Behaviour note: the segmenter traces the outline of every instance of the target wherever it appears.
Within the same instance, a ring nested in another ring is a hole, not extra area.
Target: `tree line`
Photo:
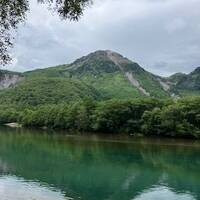
[[[120,133],[137,135],[138,134],[142,134],[148,136],[182,137],[200,138],[200,97],[188,98],[175,101],[171,100],[145,99],[129,100],[112,100],[101,102],[97,102],[91,99],[87,98],[86,99],[71,103],[54,105],[45,105],[34,107],[19,108],[12,106],[6,107],[4,106],[0,107],[0,123],[3,124],[11,122],[17,122],[26,127],[42,127],[55,129],[74,130],[81,132],[115,133],[114,134]]]

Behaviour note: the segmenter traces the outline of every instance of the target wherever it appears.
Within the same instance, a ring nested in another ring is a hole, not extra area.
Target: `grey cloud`
[[[109,49],[114,50],[135,61],[142,65],[145,69],[165,76],[180,71],[188,73],[198,66],[200,66],[200,60],[199,56],[200,50],[200,21],[199,23],[200,14],[199,10],[200,4],[200,0],[104,0],[96,0],[91,8],[87,9],[84,15],[78,23],[73,22],[61,21],[55,14],[54,16],[47,10],[45,6],[37,5],[34,0],[31,4],[32,11],[29,15],[26,25],[22,26],[17,34],[16,45],[13,51],[14,63],[6,68],[22,71],[56,65],[71,62],[75,59],[86,54],[99,49]]]

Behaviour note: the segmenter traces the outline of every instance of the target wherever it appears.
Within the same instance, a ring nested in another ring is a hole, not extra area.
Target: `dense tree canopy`
[[[13,31],[16,30],[20,22],[23,22],[26,18],[26,14],[29,9],[29,5],[30,1],[28,0],[0,0],[0,65],[9,63],[11,59],[11,57],[9,51],[10,49],[13,45]],[[49,7],[56,11],[61,18],[63,19],[76,20],[82,15],[84,8],[90,4],[92,0],[38,0],[39,3],[44,3],[49,5]]]
[[[200,138],[200,98],[191,98],[179,100],[176,102],[169,100],[146,99],[128,100],[112,100],[101,102],[95,101],[89,97],[78,101],[59,104],[47,104],[36,106],[30,106],[22,107],[11,105],[0,106],[0,124],[3,124],[11,122],[18,122],[24,126],[31,127],[43,127],[57,129],[73,130],[80,132],[85,132],[112,133],[114,134],[119,133],[132,134],[136,135],[141,134],[148,136],[170,137],[193,138]]]

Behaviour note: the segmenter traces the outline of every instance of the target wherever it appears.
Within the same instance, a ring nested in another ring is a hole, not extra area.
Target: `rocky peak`
[[[145,70],[137,64],[138,63],[133,62],[127,58],[122,56],[120,54],[110,50],[99,50],[89,54],[79,59],[78,59],[70,65],[69,66],[67,69],[70,70],[76,70],[83,71],[83,70],[80,70],[80,68],[84,68],[84,70],[85,71],[92,71],[96,73],[99,72],[112,72],[116,71],[131,72],[137,73],[138,72],[142,72]]]

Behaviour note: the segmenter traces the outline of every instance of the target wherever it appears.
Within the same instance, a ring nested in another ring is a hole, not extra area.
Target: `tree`
[[[13,31],[17,29],[19,24],[19,23],[24,22],[26,18],[26,14],[29,9],[29,0],[0,0],[0,65],[8,64],[11,60],[11,56],[9,52],[10,48],[14,47],[13,46],[13,39],[14,39],[12,35]],[[63,19],[76,20],[80,19],[79,18],[83,13],[84,8],[90,4],[92,0],[38,0],[39,3],[48,4],[50,8],[51,8],[57,12],[59,16]]]

